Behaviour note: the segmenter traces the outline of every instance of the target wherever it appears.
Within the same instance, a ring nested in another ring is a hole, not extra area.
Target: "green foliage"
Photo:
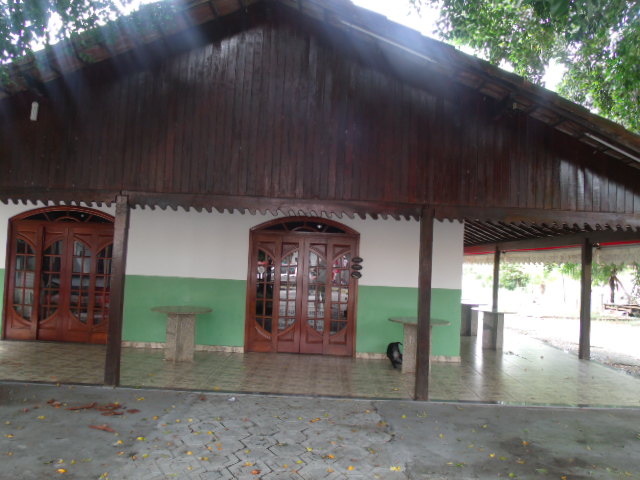
[[[616,277],[617,273],[623,269],[623,265],[592,263],[592,284],[602,286],[610,283],[612,277]],[[550,268],[557,268],[563,274],[575,280],[580,280],[581,276],[581,265],[576,263],[565,263],[560,265],[554,264],[550,264]]]
[[[6,63],[25,57],[32,58],[34,49],[45,48],[63,39],[74,38],[78,49],[98,42],[108,45],[118,39],[123,32],[134,33],[140,36],[160,28],[171,27],[172,22],[176,21],[174,1],[170,0],[144,6],[139,11],[127,16],[123,16],[123,9],[131,5],[135,0],[6,0],[0,2],[0,63]],[[83,58],[85,62],[92,58]],[[1,80],[6,81],[6,75]]]
[[[28,59],[34,60],[41,69],[52,68],[45,63],[49,61],[46,56],[34,55],[34,50],[44,47],[48,49],[59,40],[70,38],[74,42],[64,44],[53,58],[63,55],[77,56],[84,62],[90,63],[96,60],[83,49],[89,50],[94,45],[110,46],[122,40],[123,35],[132,34],[139,38],[158,31],[172,31],[179,19],[176,13],[176,1],[167,0],[142,6],[136,11],[124,17],[121,9],[130,4],[134,0],[39,0],[32,2],[17,2],[13,0],[7,2],[0,1],[0,30],[3,34],[0,38],[0,87],[13,88],[13,62]]]
[[[623,0],[480,0],[472,2],[461,0],[411,0],[416,7],[429,4],[441,8],[441,17],[438,23],[438,33],[446,40],[456,44],[468,45],[484,55],[491,62],[497,65],[504,61],[510,63],[516,72],[539,84],[546,67],[552,59],[565,66],[567,71],[559,90],[561,94],[618,122],[635,131],[640,131],[640,31],[640,2]]]
[[[632,272],[633,284],[630,296],[635,303],[640,303],[640,264],[635,261],[631,268]]]
[[[129,4],[133,0],[123,0],[119,2],[112,0],[7,0],[0,3],[0,60],[4,62],[31,54],[35,45],[48,45],[61,39],[70,37],[74,32],[80,32],[88,30],[117,17],[120,12],[118,4]]]
[[[502,264],[500,269],[499,286],[507,290],[512,291],[518,288],[523,288],[527,286],[531,280],[531,276],[524,269],[521,265],[513,264]]]

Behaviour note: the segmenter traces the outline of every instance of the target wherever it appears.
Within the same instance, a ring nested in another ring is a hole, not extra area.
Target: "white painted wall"
[[[239,214],[151,210],[132,210],[127,268],[127,274],[246,280],[250,228],[273,219],[271,215],[243,215]],[[419,223],[414,221],[343,219],[338,221],[360,232],[360,256],[364,258],[361,285],[417,287],[418,262]],[[436,222],[434,233],[434,266],[432,284],[434,288],[461,289],[463,253],[463,224],[456,222]]]
[[[131,213],[127,265],[127,274],[158,276],[166,276],[247,280],[247,270],[250,228],[273,218],[268,216],[210,213],[206,212],[138,209],[134,209]]]
[[[462,289],[462,282],[464,251],[464,225],[462,222],[436,221],[434,227],[433,265],[432,280],[432,288]]]
[[[273,219],[271,215],[230,214],[166,210],[134,209],[131,213],[130,233],[126,273],[138,275],[229,279],[246,280],[247,269],[250,228]],[[360,255],[364,260],[360,285],[411,287],[417,287],[418,266],[419,223],[415,221],[395,220],[350,219],[346,217],[336,220],[360,232]],[[463,223],[445,221],[435,223],[432,286],[436,288],[461,289],[463,253]],[[0,204],[0,266],[5,267],[6,244],[9,219],[17,214],[43,206],[8,205]],[[113,214],[113,208],[98,209]]]

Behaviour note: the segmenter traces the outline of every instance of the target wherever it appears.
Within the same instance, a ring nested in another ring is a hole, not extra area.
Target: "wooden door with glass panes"
[[[248,283],[246,331],[245,342],[247,351],[267,351],[297,353],[308,353],[351,356],[354,351],[356,289],[356,279],[351,276],[351,259],[357,255],[358,240],[356,236],[335,234],[318,235],[302,231],[284,233],[256,232],[251,236],[250,275]]]
[[[5,299],[5,339],[66,341],[105,344],[107,339],[110,292],[113,227],[112,223],[76,223],[72,221],[51,222],[36,220],[13,221],[11,228],[10,251]]]

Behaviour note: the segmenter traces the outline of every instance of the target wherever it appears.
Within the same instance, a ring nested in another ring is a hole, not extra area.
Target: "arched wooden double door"
[[[255,228],[251,233],[245,342],[245,350],[249,351],[321,354],[352,356],[354,351],[357,281],[352,275],[352,259],[358,255],[358,234],[344,226],[322,219],[304,218],[292,218],[275,221]]]
[[[86,209],[68,207],[62,210],[47,208],[13,219],[10,224],[10,236],[8,250],[5,295],[4,337],[8,339],[66,341],[105,344],[107,338],[110,292],[113,225],[110,215]]]

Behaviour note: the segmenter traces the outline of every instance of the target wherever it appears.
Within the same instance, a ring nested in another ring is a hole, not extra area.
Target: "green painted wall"
[[[389,322],[387,318],[401,316],[417,316],[418,288],[359,286],[358,293],[358,316],[356,340],[356,352],[386,352],[387,344],[394,341],[403,341],[403,326],[397,323]],[[450,321],[451,325],[447,327],[434,327],[432,333],[432,355],[458,356],[460,352],[460,342],[461,290],[447,289],[432,289],[432,302],[431,313],[432,317]]]
[[[213,309],[213,313],[197,316],[196,344],[208,345],[243,346],[244,340],[246,281],[236,280],[204,279],[129,275],[126,279],[124,332],[123,337],[124,341],[147,342],[165,342],[166,319],[164,315],[150,311],[153,306],[186,304],[208,306]],[[415,316],[417,311],[417,288],[359,286],[358,295],[358,317],[356,331],[356,352],[385,353],[388,342],[403,340],[403,326],[387,321],[390,316]],[[432,317],[450,320],[451,326],[433,328],[432,355],[459,356],[460,306],[461,290],[432,289]]]
[[[198,315],[196,323],[196,344],[210,345],[242,346],[244,342],[246,287],[246,281],[229,280],[165,277],[127,275],[125,285],[125,301],[123,335],[124,341],[147,342],[164,342],[166,338],[166,315],[150,311],[152,307],[158,306],[186,304],[211,307],[214,311],[208,314]]]

